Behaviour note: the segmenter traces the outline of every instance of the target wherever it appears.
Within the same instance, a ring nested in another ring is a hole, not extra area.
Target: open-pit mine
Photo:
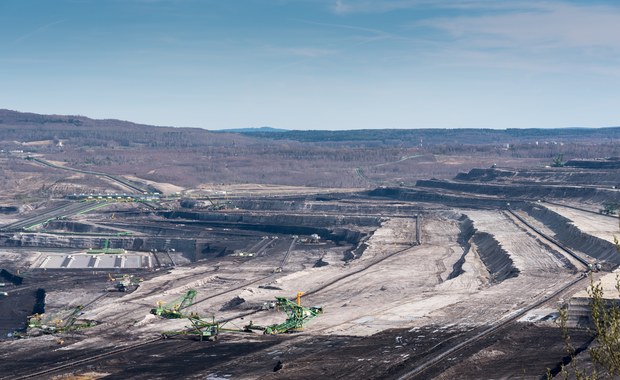
[[[73,193],[32,204],[5,201],[1,209],[0,379],[170,379],[321,379],[338,378],[425,379],[538,378],[557,373],[566,355],[557,321],[560,307],[569,306],[573,344],[586,347],[589,343],[587,302],[583,293],[590,273],[597,278],[608,276],[620,263],[613,236],[619,230],[615,206],[620,202],[618,161],[575,161],[559,167],[473,169],[450,180],[419,180],[415,185],[381,186],[369,190],[256,185],[219,185],[185,188],[94,172],[76,172],[33,156],[20,158],[38,169],[97,177],[111,188],[101,193]]]

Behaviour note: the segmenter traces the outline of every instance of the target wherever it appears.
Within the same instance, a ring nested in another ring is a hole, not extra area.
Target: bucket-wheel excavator
[[[265,326],[254,325],[252,322],[243,328],[247,331],[257,330],[261,331],[265,334],[278,334],[299,331],[303,330],[304,325],[312,319],[323,312],[322,307],[305,307],[301,306],[300,297],[304,294],[300,291],[297,295],[297,300],[294,302],[284,297],[276,297],[277,302],[276,307],[284,311],[287,315],[287,319],[282,323]]]
[[[187,318],[191,316],[191,314],[186,314],[184,310],[188,308],[192,305],[197,293],[195,289],[190,289],[186,294],[173,301],[166,304],[162,301],[158,302],[155,308],[151,309],[150,313],[168,319],[174,319]]]
[[[68,309],[52,314],[37,314],[30,316],[28,320],[27,331],[27,335],[48,334],[52,334],[78,330],[78,329],[90,327],[96,325],[96,321],[78,319],[82,314],[83,306],[76,306],[78,307]]]
[[[177,336],[181,335],[198,337],[200,341],[206,340],[215,341],[218,339],[219,332],[223,330],[222,327],[226,322],[220,323],[221,322],[216,322],[214,316],[210,322],[196,315],[187,318],[192,326],[187,326],[185,330],[175,331],[167,331],[162,333],[162,337],[166,339],[172,336]],[[231,331],[237,331],[236,329]]]

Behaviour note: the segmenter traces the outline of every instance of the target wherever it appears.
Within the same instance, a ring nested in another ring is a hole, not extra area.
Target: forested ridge
[[[474,168],[494,165],[510,167],[541,166],[550,164],[560,155],[564,161],[575,159],[620,156],[620,127],[593,129],[576,128],[554,129],[413,129],[409,130],[393,129],[337,131],[254,131],[246,133],[216,132],[198,128],[157,127],[118,120],[96,120],[81,116],[47,115],[0,110],[0,148],[5,152],[22,151],[26,154],[37,154],[73,167],[119,174],[131,174],[145,179],[193,186],[203,183],[258,183],[334,187],[372,187],[381,184],[410,184],[419,179],[438,178],[452,178],[459,173]],[[15,160],[11,165],[23,165]]]

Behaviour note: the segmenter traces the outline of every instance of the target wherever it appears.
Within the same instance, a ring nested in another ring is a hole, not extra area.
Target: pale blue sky
[[[28,112],[83,115],[95,118],[116,118],[144,123],[213,129],[268,126],[291,129],[444,128],[594,127],[620,125],[620,3],[616,1],[353,0],[0,0],[0,107]]]

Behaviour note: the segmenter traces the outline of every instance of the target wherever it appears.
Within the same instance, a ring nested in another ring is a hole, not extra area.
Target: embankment
[[[620,265],[620,255],[612,242],[587,234],[574,225],[571,220],[541,205],[535,204],[529,204],[523,206],[524,211],[542,223],[554,232],[554,238],[568,247],[586,254],[598,260]]]
[[[476,230],[472,221],[468,217],[464,216],[459,219],[460,223],[460,231],[458,241],[464,249],[464,252],[460,259],[454,264],[452,272],[447,279],[452,279],[463,273],[462,266],[465,260],[466,255],[471,254],[473,249],[476,252],[487,269],[491,277],[490,283],[499,283],[510,278],[517,277],[520,271],[515,266],[508,252],[504,250],[496,239],[490,234]]]

